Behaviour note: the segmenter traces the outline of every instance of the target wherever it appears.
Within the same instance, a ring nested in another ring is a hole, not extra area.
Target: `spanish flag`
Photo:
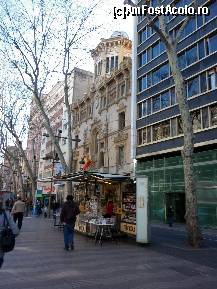
[[[83,170],[86,171],[89,169],[92,164],[92,160],[87,157],[85,163],[83,167]]]

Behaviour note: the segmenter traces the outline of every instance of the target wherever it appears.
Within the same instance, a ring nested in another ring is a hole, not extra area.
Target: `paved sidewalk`
[[[0,272],[0,289],[98,289],[174,289],[178,288],[193,289],[211,289],[216,288],[217,280],[216,269],[212,267],[189,261],[180,257],[175,257],[165,253],[156,250],[156,246],[140,247],[126,242],[117,244],[110,242],[105,242],[102,247],[94,244],[90,239],[88,242],[86,237],[80,235],[76,235],[76,240],[75,251],[65,252],[63,249],[63,239],[62,232],[52,226],[52,221],[34,217],[32,218],[25,218],[21,234],[17,239],[16,247],[14,251],[5,255],[5,262]]]

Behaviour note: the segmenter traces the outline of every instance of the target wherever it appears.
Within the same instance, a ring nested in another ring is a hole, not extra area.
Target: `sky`
[[[95,38],[91,38],[91,39],[88,43],[91,49],[95,48],[98,44],[99,43],[101,38],[109,38],[114,31],[125,31],[128,35],[131,40],[132,40],[133,36],[133,17],[129,17],[125,20],[121,19],[114,19],[113,12],[115,6],[123,8],[123,4],[124,0],[110,0],[108,1],[104,1],[105,4],[101,7],[95,11],[96,19],[96,23],[100,24],[104,24],[104,25],[103,29],[99,31],[100,32],[95,35]],[[85,62],[80,64],[81,68],[93,71],[94,67],[93,66],[93,62],[89,52],[89,58]],[[81,2],[84,1],[88,4],[92,2],[92,0],[80,0]]]
[[[133,35],[133,20],[131,16],[125,20],[121,19],[114,19],[113,11],[115,6],[122,9],[124,0],[101,0],[103,2],[103,6],[102,3],[95,9],[94,16],[93,24],[102,26],[98,31],[85,39],[85,44],[87,49],[84,53],[80,52],[76,59],[82,59],[76,65],[76,66],[86,70],[92,71],[93,73],[94,69],[93,61],[91,57],[90,50],[96,48],[101,38],[105,39],[110,37],[114,31],[122,31],[126,32],[132,41]],[[46,92],[49,92],[51,88],[55,85],[58,80],[62,80],[62,75],[54,77],[47,87]],[[95,0],[78,0],[80,4],[87,6],[91,5],[92,1],[97,1]],[[27,8],[31,4],[31,0],[21,0]]]

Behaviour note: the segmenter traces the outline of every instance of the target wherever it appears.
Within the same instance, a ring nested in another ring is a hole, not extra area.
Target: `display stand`
[[[121,231],[131,235],[135,235],[136,233],[136,196],[135,192],[131,191],[133,192],[123,192],[122,195],[122,214],[121,227]]]

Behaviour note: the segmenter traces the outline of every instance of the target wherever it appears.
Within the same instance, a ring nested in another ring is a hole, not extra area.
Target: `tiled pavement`
[[[17,239],[15,250],[5,256],[5,262],[0,272],[0,289],[112,289],[182,289],[212,289],[217,288],[217,278],[216,269],[202,264],[192,262],[182,258],[173,256],[156,250],[156,246],[141,247],[128,243],[116,243],[105,242],[102,247],[96,245],[91,241],[80,235],[76,235],[76,246],[75,251],[65,252],[63,249],[63,238],[62,233],[58,229],[54,229],[50,220],[33,217],[34,218],[25,218],[21,234]],[[207,258],[211,251],[207,250]]]

